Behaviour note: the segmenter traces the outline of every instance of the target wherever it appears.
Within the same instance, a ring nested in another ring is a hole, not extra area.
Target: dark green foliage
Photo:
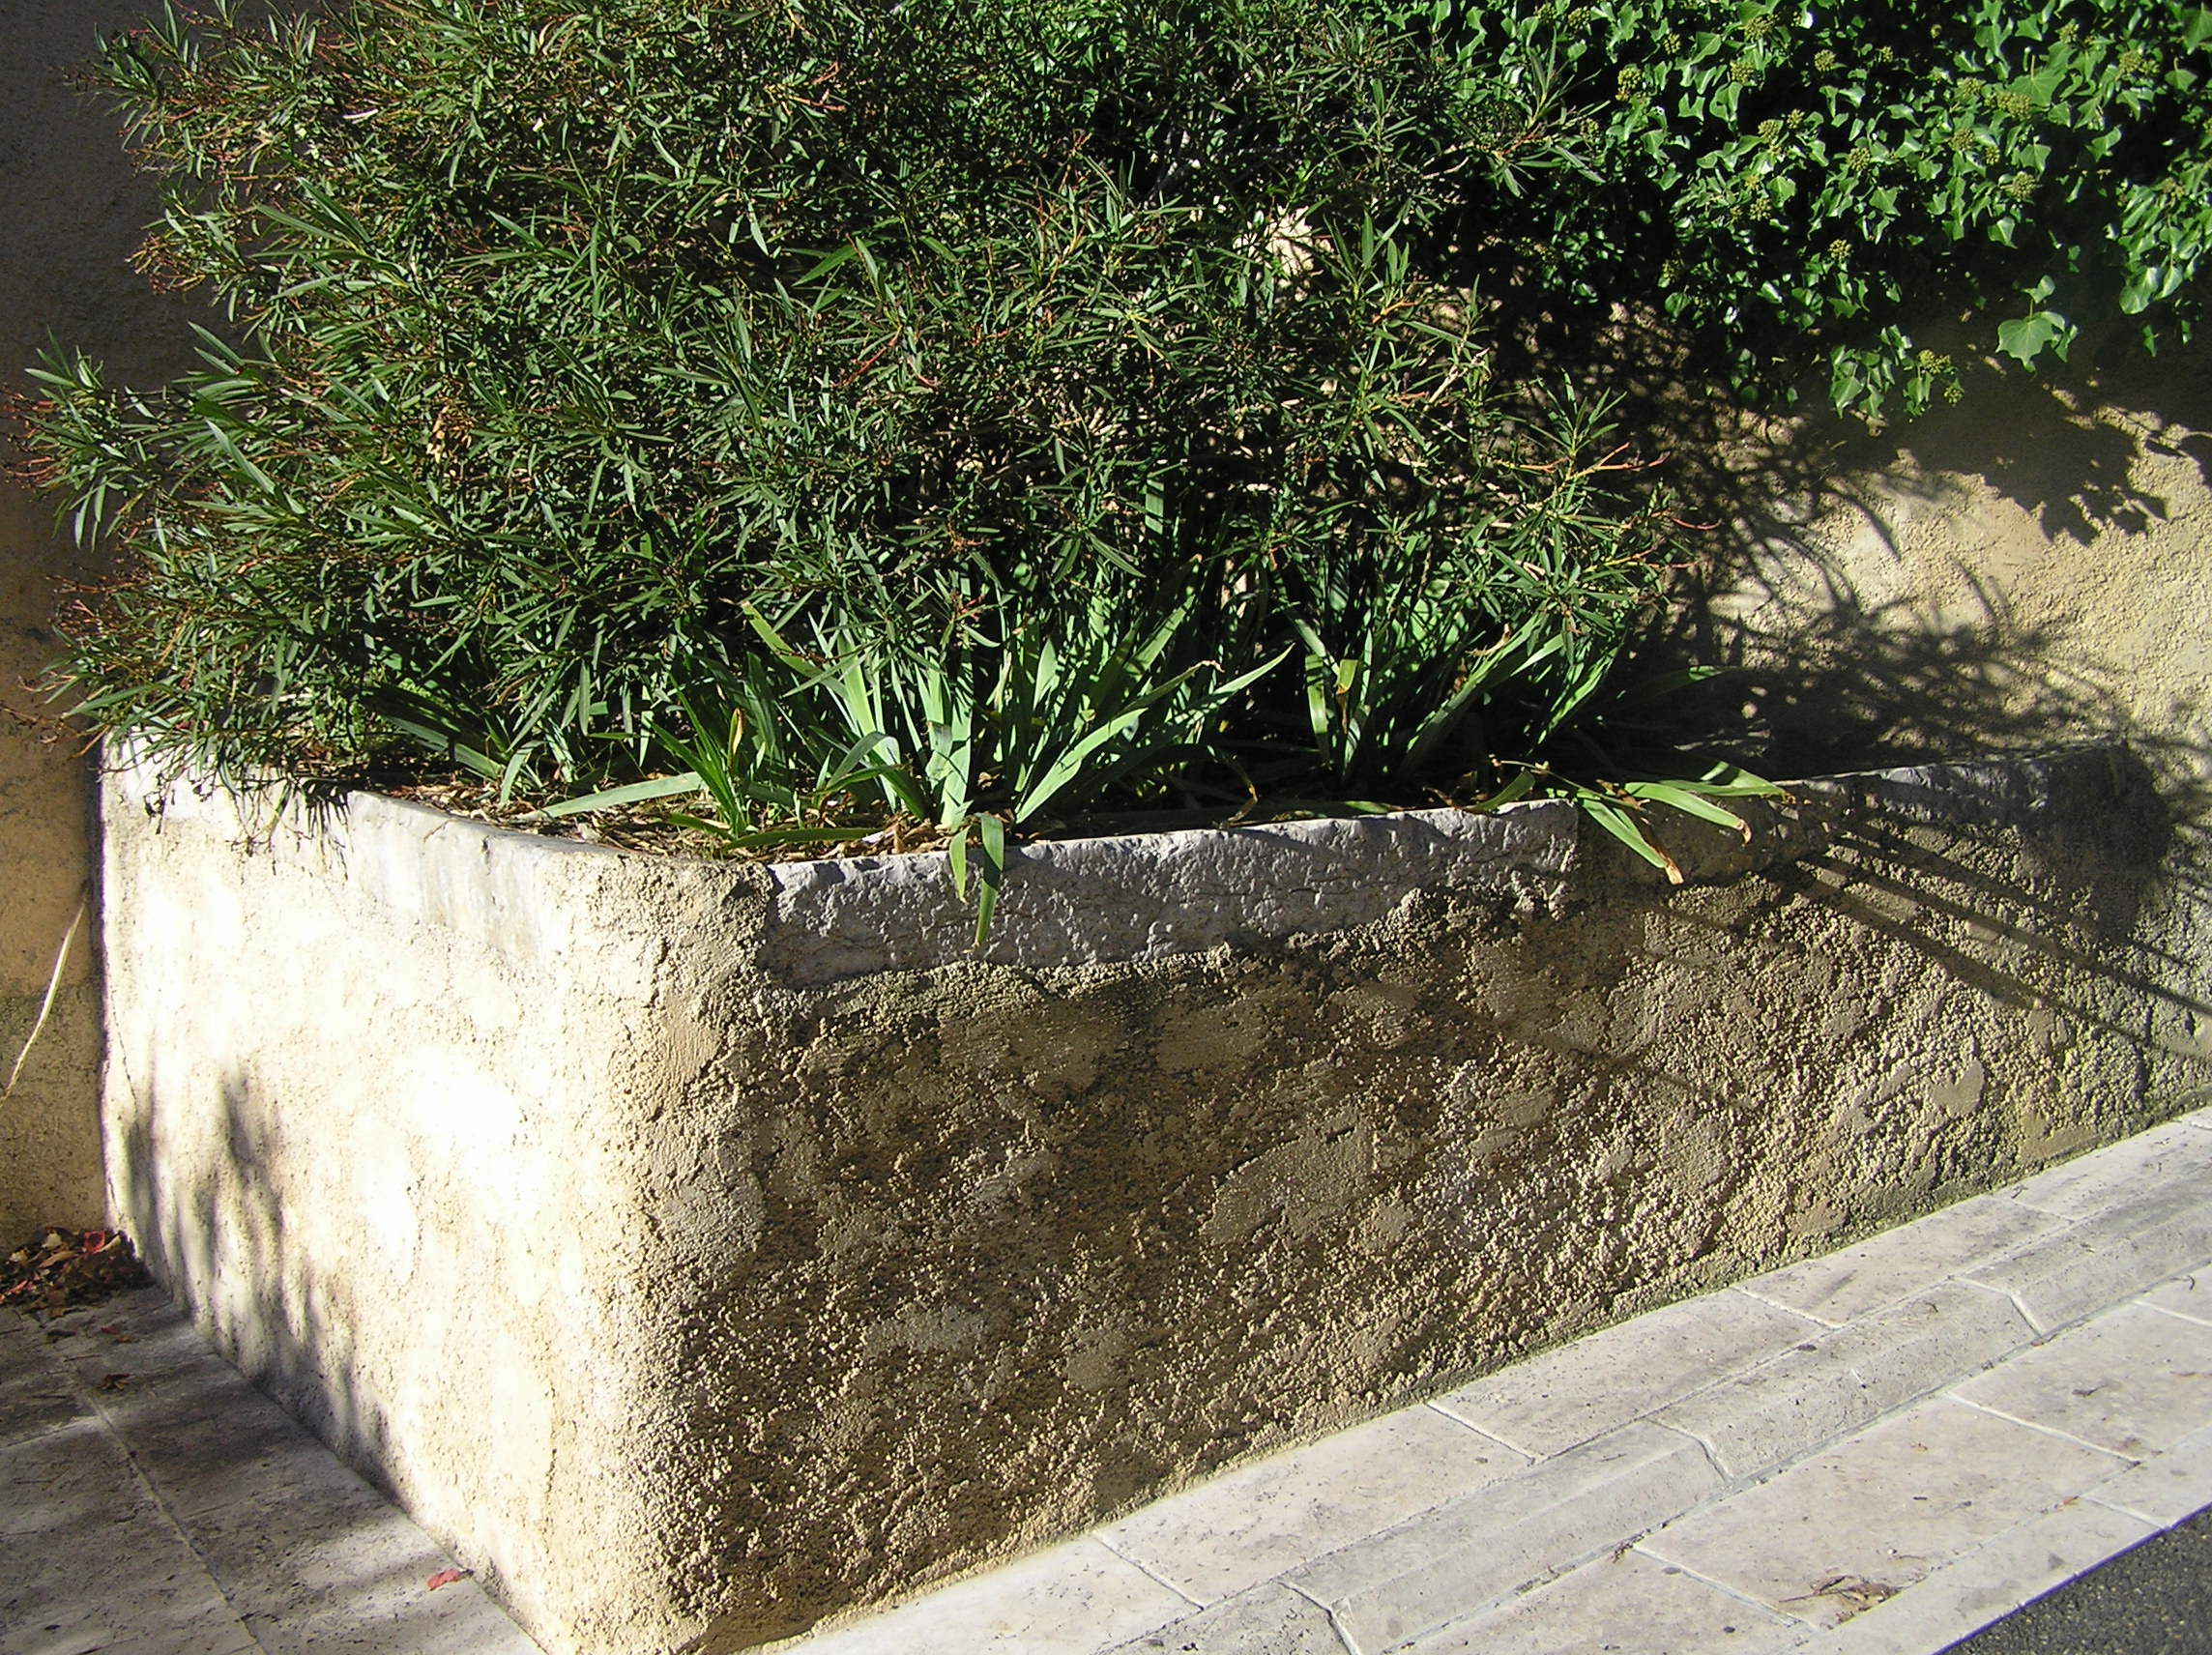
[[[125,575],[70,621],[69,677],[93,720],[223,768],[341,769],[411,746],[543,798],[681,769],[725,786],[732,832],[779,832],[901,810],[952,826],[1197,789],[1406,790],[1530,751],[1587,709],[1658,585],[1664,515],[1564,371],[1499,384],[1496,338],[1550,349],[1662,315],[1720,344],[1744,385],[1786,386],[1816,369],[1845,407],[1920,406],[1948,369],[1905,332],[1919,317],[1978,309],[2013,356],[2061,352],[2094,305],[2185,324],[2207,231],[2206,12],[2159,0],[1788,11],[1762,0],[1634,0],[1541,10],[1388,0],[343,0],[298,21],[176,16],[110,43],[100,72],[168,193],[149,273],[220,297],[234,342],[205,339],[206,369],[155,397],[116,395],[83,357],[49,363],[37,439],[87,535],[119,539]]]
[[[2138,317],[2143,342],[2189,334],[2212,230],[2212,9],[2187,0],[1909,0],[1809,6],[1773,0],[1594,0],[1528,8],[1448,5],[1411,12],[1445,19],[1466,62],[1550,90],[1553,166],[1488,222],[1492,296],[1580,325],[1620,306],[1670,317],[1724,346],[1740,385],[1758,391],[1807,389],[1846,411],[1920,413],[1934,393],[1957,394],[1956,363],[1912,335],[1959,320],[1972,348],[2031,363],[2047,352],[2062,359],[2082,324]]]
[[[514,785],[574,788],[666,765],[655,732],[740,720],[765,815],[851,806],[855,786],[952,821],[1253,770],[1340,789],[1470,766],[1485,750],[1487,708],[1524,740],[1556,724],[1600,682],[1654,579],[1655,515],[1607,488],[1590,411],[1492,387],[1476,311],[1433,255],[1482,151],[1444,141],[1469,94],[1454,64],[1355,0],[666,5],[665,0],[436,0],[364,6],[261,34],[230,17],[168,22],[112,43],[104,66],[172,199],[149,263],[219,292],[246,338],[158,402],[113,398],[86,361],[55,367],[43,440],[95,525],[119,530],[137,571],[74,625],[72,663],[93,716],[226,764],[335,765],[402,734]]]

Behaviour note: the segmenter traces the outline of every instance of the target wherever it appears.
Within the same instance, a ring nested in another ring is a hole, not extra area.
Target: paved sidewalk
[[[146,1290],[42,1323],[12,1310],[0,1311],[0,1655],[233,1655],[353,1651],[365,1655],[536,1655],[536,1648],[470,1578],[428,1590],[427,1582],[451,1562],[425,1535],[218,1358],[159,1291]]]
[[[787,1648],[794,1655],[1564,1655],[1615,1650],[1642,1655],[1922,1655],[1941,1648],[2212,1502],[2212,1117],[2209,1110],[1839,1252],[1649,1314],[1420,1405],[1235,1471],[1055,1549]]]

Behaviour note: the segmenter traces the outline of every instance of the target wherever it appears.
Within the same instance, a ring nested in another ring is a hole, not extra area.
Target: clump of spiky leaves
[[[1496,170],[1512,85],[1489,82],[1425,26],[1353,0],[353,0],[266,27],[223,4],[112,40],[98,72],[167,193],[147,268],[214,290],[233,326],[204,340],[205,367],[157,395],[117,394],[83,356],[48,363],[38,441],[72,493],[80,533],[121,540],[125,574],[70,621],[66,672],[91,719],[220,769],[329,769],[412,747],[540,796],[633,782],[713,751],[745,833],[877,807],[962,823],[1182,787],[1298,781],[1342,792],[1466,771],[1500,741],[1531,740],[1569,718],[1610,668],[1657,576],[1658,517],[1601,458],[1603,411],[1498,385],[1449,236],[1470,179]]]

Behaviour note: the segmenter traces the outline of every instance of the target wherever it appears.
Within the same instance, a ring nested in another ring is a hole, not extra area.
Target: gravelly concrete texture
[[[0,1311],[0,1655],[284,1655],[351,1650],[364,1655],[536,1655],[536,1647],[470,1578],[429,1586],[451,1561],[409,1521],[219,1359],[157,1289],[44,1321]]]
[[[1032,846],[1010,869],[985,957],[922,969],[914,927],[963,957],[974,937],[942,856],[816,870],[646,857],[510,832],[364,796],[333,818],[119,773],[105,792],[106,1146],[113,1213],[217,1349],[401,1503],[557,1655],[702,1654],[782,1639],[1085,1530],[1241,1460],[1339,1430],[1601,1326],[2004,1182],[2164,1118],[2212,1077],[2212,1052],[2136,919],[2156,894],[2163,816],[2139,761],[2110,746],[1802,781],[1738,833],[1690,820],[1666,831],[1687,881],[1678,888],[1585,820],[1541,801],[1457,833],[1421,815]],[[2212,1252],[2212,1231],[2188,1205],[2122,1217],[2131,1248],[2105,1247],[2100,1215],[1994,1220],[1953,1246],[1963,1269],[2024,1225],[2018,1297],[1952,1279],[1920,1302],[1743,1302],[1719,1337],[1814,1344],[1714,1432],[1715,1466],[1662,1410],[1618,1470],[1622,1511],[1669,1516],[1684,1480],[1749,1475],[1912,1399],[1925,1362],[1993,1361],[2147,1263],[2165,1276]],[[1648,1363],[1638,1415],[1694,1403],[1708,1347],[1692,1339]],[[1376,1523],[1404,1489],[1374,1488],[1344,1512],[1278,1518],[1294,1554]],[[1471,1418],[1476,1459],[1578,1450]],[[1125,1596],[1140,1632],[1162,1585],[1145,1576]]]
[[[1929,1655],[2212,1503],[2212,1110],[2203,1112],[1835,1253],[1654,1312],[1345,1434],[1247,1466],[1044,1553],[792,1645],[791,1655],[1578,1655],[1604,1650],[1648,1655]]]

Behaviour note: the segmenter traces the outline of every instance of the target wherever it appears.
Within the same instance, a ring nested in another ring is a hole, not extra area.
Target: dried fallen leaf
[[[151,1280],[122,1234],[108,1231],[68,1232],[49,1228],[26,1245],[10,1254],[0,1273],[0,1302],[55,1315],[73,1305],[95,1302],[126,1289],[146,1286]]]
[[[99,1381],[99,1388],[104,1391],[118,1391],[129,1385],[134,1376],[127,1373],[110,1373],[103,1376]]]
[[[472,1571],[449,1568],[436,1573],[429,1577],[426,1582],[426,1589],[434,1591],[446,1586],[455,1583],[470,1577]]]

